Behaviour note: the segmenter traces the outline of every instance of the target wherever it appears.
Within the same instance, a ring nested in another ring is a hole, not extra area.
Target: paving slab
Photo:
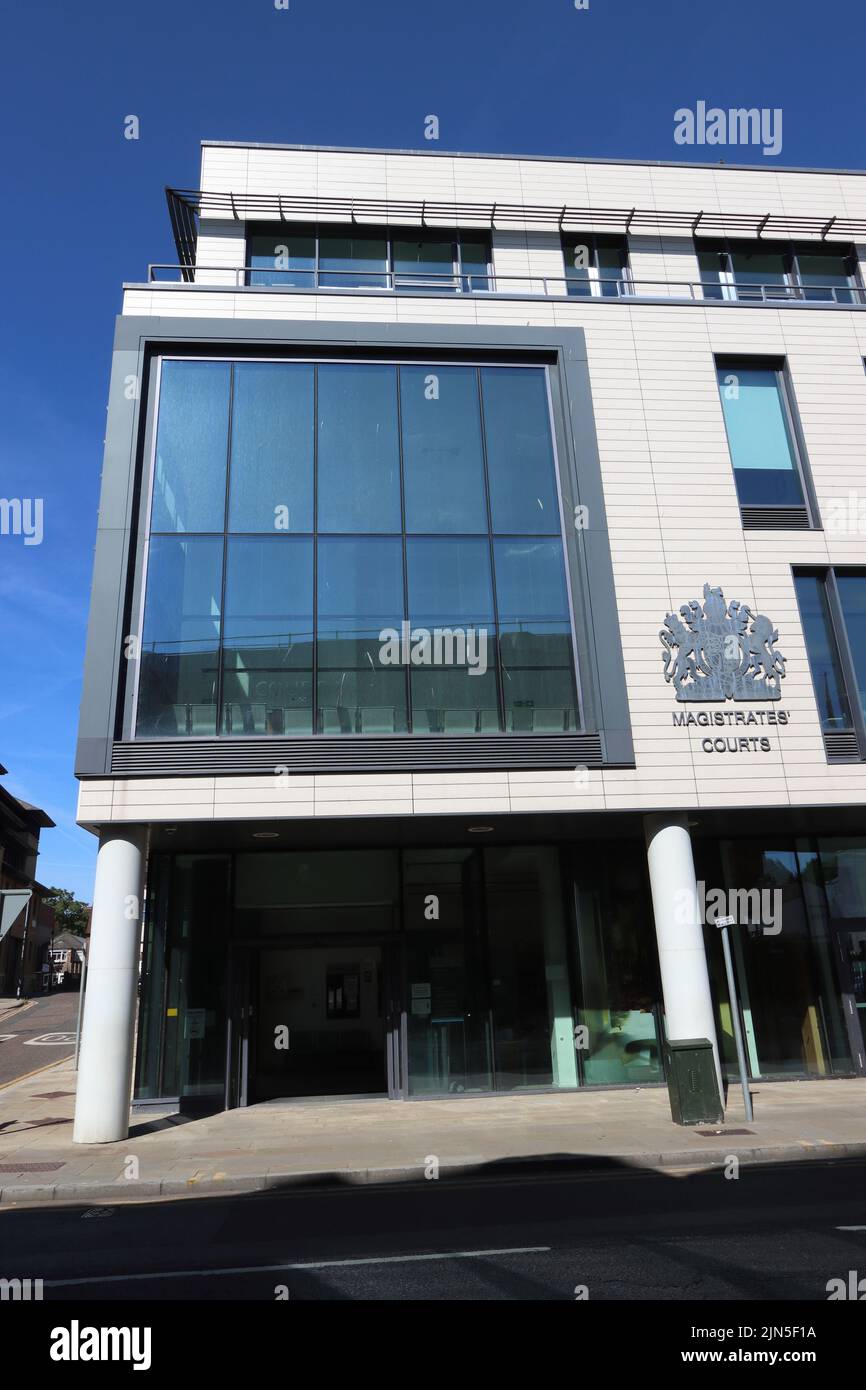
[[[665,1088],[450,1098],[401,1103],[379,1100],[273,1102],[193,1120],[163,1109],[156,1114],[133,1113],[130,1138],[111,1145],[72,1145],[75,1072],[69,1058],[44,1071],[0,1089],[0,1203],[130,1201],[325,1183],[388,1183],[426,1180],[435,1158],[440,1177],[483,1174],[531,1176],[621,1165],[671,1170],[721,1166],[732,1156],[744,1163],[809,1161],[866,1156],[866,1078],[752,1084],[755,1120],[746,1124],[740,1089],[731,1087],[723,1125],[685,1128],[672,1122]],[[139,1179],[126,1178],[128,1158],[137,1158]]]

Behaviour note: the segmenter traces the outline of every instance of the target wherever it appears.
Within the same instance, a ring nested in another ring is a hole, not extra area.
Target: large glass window
[[[599,234],[570,234],[563,237],[563,246],[567,293],[571,296],[589,296],[618,297],[628,282],[628,254],[626,238]]]
[[[261,231],[250,236],[248,244],[249,284],[263,286],[274,285],[299,288],[314,288],[316,280],[316,237],[309,232],[294,232],[282,225],[267,231]]]
[[[852,692],[858,699],[860,709],[866,719],[866,572],[836,570],[835,574],[841,610],[845,626],[856,683],[856,691]]]
[[[820,871],[816,853],[808,846],[780,845],[773,848],[753,840],[722,841],[721,852],[724,889],[740,895],[735,901],[737,922],[730,931],[738,987],[745,1045],[751,1076],[815,1075],[824,1076],[851,1071],[851,1059],[832,959],[832,949],[820,887]],[[709,926],[711,963],[720,1014],[722,1047],[730,1075],[736,1074],[729,998],[716,928]]]
[[[313,505],[313,367],[307,364],[257,363],[235,363],[231,435],[231,484],[229,504],[229,530],[236,532],[308,532],[312,530]],[[221,518],[212,529],[222,529]]]
[[[704,298],[749,300],[778,299],[816,300],[849,304],[860,301],[861,293],[855,248],[849,245],[771,241],[727,240],[723,239],[700,239],[696,246]]]
[[[726,360],[717,364],[717,377],[740,506],[804,506],[804,495],[793,431],[782,372],[778,368]]]
[[[312,733],[312,656],[313,648],[312,541],[309,537],[232,538],[228,544],[223,639],[223,732],[243,735]]]
[[[826,586],[822,577],[813,573],[794,576],[803,629],[822,726],[825,732],[850,730],[853,726],[851,713],[837,640],[834,630]]]
[[[546,399],[547,384],[544,374],[517,369],[482,370],[492,528],[497,534],[560,534],[560,524],[553,450]]]
[[[145,615],[142,639],[137,732],[144,736],[161,738],[194,735],[215,735],[216,727],[221,603],[222,539],[200,537],[153,536],[149,547]]]
[[[480,406],[476,370],[468,367],[408,367],[401,368],[401,394],[404,453],[406,529],[415,532],[487,532]]]
[[[318,527],[325,532],[397,532],[401,529],[400,456],[397,403],[397,374],[392,366],[335,364],[318,367]]]
[[[160,383],[160,410],[156,444],[150,530],[158,532],[207,532],[222,530],[226,471],[226,446],[228,434],[230,368],[226,363],[182,361],[167,361],[162,364]]]
[[[833,570],[795,572],[795,585],[817,703],[824,733],[853,732],[862,757],[866,747],[866,570],[837,568]]]
[[[217,482],[193,537],[177,536],[169,509],[152,511],[159,524],[151,529],[137,732],[144,737],[426,733],[565,732],[578,726],[576,683],[545,368],[538,367],[272,362],[192,363],[196,403],[205,381],[229,424],[208,443],[208,469]],[[159,435],[179,441],[171,456],[172,496],[192,496],[201,474],[201,441],[183,448],[184,429],[174,418],[190,398],[169,361],[163,375],[173,386],[159,401]],[[163,466],[153,482],[164,501],[169,470]]]
[[[249,284],[298,288],[390,289],[431,293],[472,293],[490,290],[490,238],[477,231],[430,231],[426,229],[408,229],[320,227],[295,228],[282,224],[271,227],[254,227],[249,234],[247,246]]]

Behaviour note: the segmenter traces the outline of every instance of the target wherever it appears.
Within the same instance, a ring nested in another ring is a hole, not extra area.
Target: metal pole
[[[86,946],[83,951],[82,971],[79,994],[79,1001],[77,1017],[76,1036],[74,1069],[78,1070],[81,1030],[82,1012],[85,988],[88,952]]]
[[[753,1121],[753,1108],[750,1094],[746,1058],[739,1015],[739,1004],[728,930],[729,925],[733,922],[734,918],[725,918],[716,923],[721,927],[722,940],[734,1034],[741,1084],[743,1093],[746,1121]]]

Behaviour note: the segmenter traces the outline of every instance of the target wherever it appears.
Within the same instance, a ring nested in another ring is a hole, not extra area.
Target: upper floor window
[[[297,228],[284,223],[266,227],[254,227],[247,238],[248,284],[286,286],[311,289],[320,288],[421,290],[427,293],[469,293],[490,290],[490,240],[477,231],[431,231],[424,229],[394,229],[325,227]]]
[[[795,572],[795,586],[821,725],[829,754],[866,757],[866,570],[839,568]]]
[[[628,262],[627,239],[611,235],[591,234],[569,234],[563,236],[563,246],[567,293],[571,296],[593,296],[618,297],[628,279]]]
[[[545,367],[372,362],[218,361],[167,359],[161,365],[136,727],[138,737],[388,734],[564,733],[579,726],[569,597]]]
[[[804,483],[804,469],[783,364],[752,359],[718,358],[716,364],[717,378],[738,497],[744,519],[756,525],[810,525]]]
[[[724,239],[701,240],[696,244],[704,298],[745,300],[792,299],[835,302],[845,304],[863,302],[855,248],[850,245],[772,241],[740,241]]]

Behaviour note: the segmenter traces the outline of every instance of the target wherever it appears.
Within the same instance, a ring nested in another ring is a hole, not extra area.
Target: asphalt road
[[[292,1300],[574,1301],[583,1287],[590,1301],[827,1300],[827,1281],[857,1272],[866,1277],[866,1162],[840,1161],[740,1168],[740,1178],[727,1180],[719,1173],[674,1176],[612,1167],[609,1172],[568,1178],[471,1181],[443,1180],[403,1187],[290,1190],[232,1198],[198,1198],[120,1206],[0,1208],[0,1277],[43,1278],[45,1300],[275,1300],[281,1291]]]
[[[60,991],[37,1000],[29,1007],[4,1013],[0,1017],[0,1085],[6,1084],[73,1053],[79,997],[78,992]]]

